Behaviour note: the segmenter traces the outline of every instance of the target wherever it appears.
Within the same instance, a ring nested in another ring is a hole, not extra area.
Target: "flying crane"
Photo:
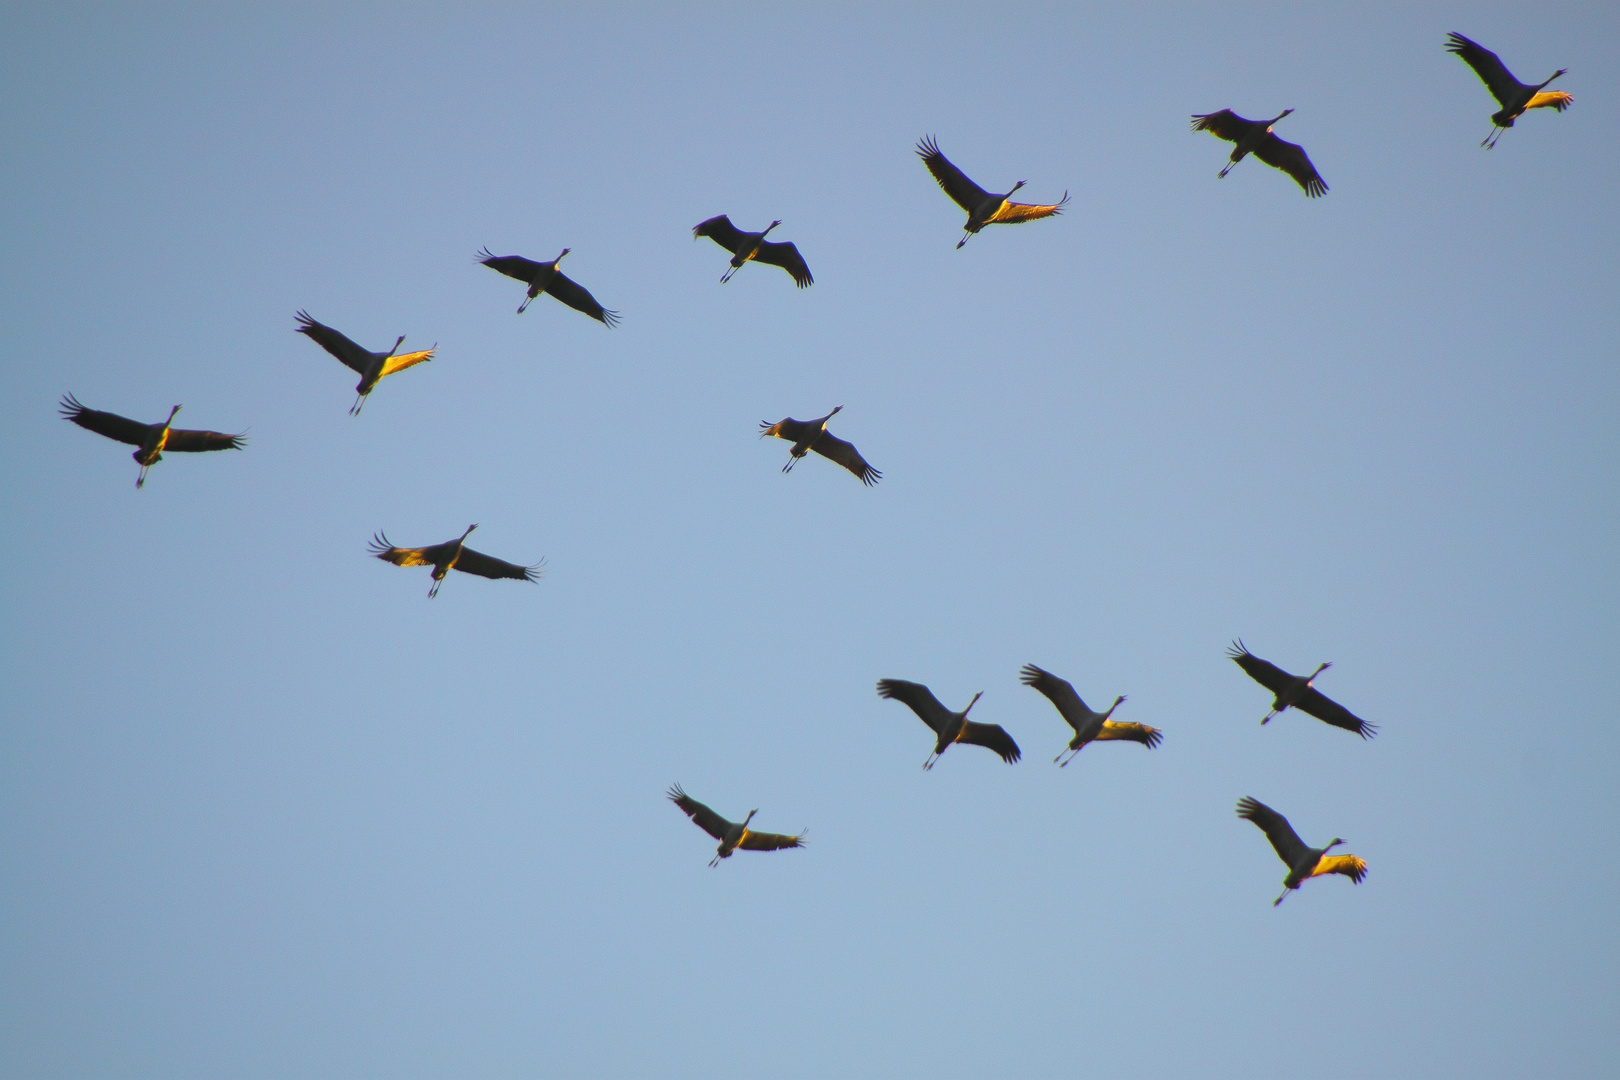
[[[342,363],[360,374],[361,378],[356,387],[357,397],[349,412],[352,417],[359,414],[368,395],[382,378],[433,358],[436,348],[399,355],[396,351],[406,338],[401,334],[392,349],[385,353],[366,350],[340,332],[315,320],[301,309],[296,315],[299,325],[295,331],[305,334]]]
[[[1296,708],[1328,723],[1356,733],[1365,740],[1376,734],[1377,725],[1364,721],[1336,702],[1317,691],[1312,684],[1315,677],[1331,666],[1331,662],[1324,662],[1309,676],[1293,675],[1250,653],[1239,639],[1230,646],[1227,654],[1252,678],[1274,694],[1273,708],[1261,722],[1264,726],[1276,715],[1291,707]]]
[[[1280,904],[1289,892],[1299,888],[1303,881],[1313,877],[1337,873],[1348,877],[1359,885],[1367,871],[1366,862],[1354,855],[1328,856],[1328,851],[1346,842],[1336,837],[1322,849],[1311,848],[1304,844],[1283,815],[1251,797],[1243,797],[1236,806],[1238,816],[1252,822],[1264,831],[1277,854],[1290,870],[1284,881],[1284,890],[1274,902],[1274,907]]]
[[[245,435],[171,428],[172,422],[182,405],[173,406],[168,418],[163,422],[147,424],[109,412],[88,409],[69,392],[61,402],[61,415],[81,427],[117,441],[138,447],[132,457],[140,466],[136,484],[137,489],[143,488],[148,469],[159,460],[164,452],[201,452],[242,448],[246,442]]]
[[[702,829],[720,842],[715,855],[708,865],[715,868],[722,859],[729,858],[736,849],[753,850],[774,850],[805,847],[804,832],[794,835],[759,832],[747,828],[758,809],[751,810],[742,823],[734,823],[721,816],[706,805],[688,796],[677,782],[667,793],[667,797]]]
[[[369,549],[375,557],[401,567],[429,565],[433,567],[429,598],[436,597],[443,580],[451,568],[490,579],[513,579],[534,582],[542,578],[544,561],[530,566],[518,565],[495,558],[465,547],[465,539],[479,526],[473,523],[459,539],[421,548],[399,548],[392,545],[382,532],[375,534]]]
[[[778,266],[789,273],[798,288],[803,289],[813,284],[813,278],[807,264],[795,245],[790,242],[773,242],[766,240],[767,234],[782,223],[780,219],[773,221],[762,233],[745,232],[735,227],[726,215],[719,215],[702,222],[693,229],[694,238],[707,237],[733,254],[727,271],[719,281],[725,284],[748,260]]]
[[[1053,759],[1056,764],[1067,752],[1068,758],[1059,767],[1066,767],[1086,744],[1096,741],[1126,740],[1138,742],[1151,749],[1157,747],[1163,738],[1160,729],[1137,723],[1117,722],[1110,720],[1114,710],[1127,699],[1121,694],[1105,712],[1093,712],[1082,700],[1069,682],[1031,663],[1024,666],[1020,673],[1021,682],[1035,689],[1047,697],[1074,731],[1074,735],[1066,749]]]
[[[767,420],[760,423],[760,437],[773,436],[792,442],[789,461],[782,468],[783,473],[790,472],[795,464],[811,450],[844,467],[868,486],[876,484],[883,474],[868,464],[852,444],[833,435],[826,431],[826,423],[844,407],[840,404],[824,417],[811,421],[803,421],[787,418],[773,424]]]
[[[1223,179],[1238,162],[1251,153],[1262,162],[1285,172],[1295,179],[1308,197],[1317,198],[1329,190],[1301,146],[1279,138],[1271,131],[1273,125],[1294,111],[1291,107],[1271,120],[1258,121],[1242,118],[1229,109],[1210,114],[1195,114],[1192,118],[1192,131],[1207,131],[1218,138],[1237,144],[1230,154],[1228,164],[1217,174]]]
[[[989,224],[1016,224],[1060,214],[1068,201],[1068,192],[1055,204],[1026,204],[1007,201],[1027,182],[1020,180],[1006,194],[992,194],[981,188],[943,155],[932,136],[926,136],[917,143],[916,151],[942,190],[968,214],[964,235],[955,246],[960,250],[970,237]]]
[[[883,679],[876,684],[879,697],[902,701],[937,735],[936,746],[922,767],[929,771],[950,745],[959,742],[988,747],[1009,764],[1017,762],[1022,754],[1009,734],[999,725],[974,722],[966,719],[967,714],[982,695],[982,691],[976,694],[961,712],[951,712],[939,701],[925,685],[898,679]]]
[[[542,264],[517,255],[495,256],[485,246],[476,257],[481,263],[504,275],[524,282],[529,286],[525,299],[516,312],[521,315],[533,300],[543,293],[547,293],[567,305],[610,327],[619,323],[619,313],[604,308],[589,292],[560,271],[559,265],[562,258],[570,253],[571,248],[564,248],[554,260]]]
[[[1503,131],[1513,126],[1515,119],[1534,108],[1549,108],[1560,113],[1572,103],[1572,96],[1565,92],[1543,91],[1545,86],[1566,73],[1568,69],[1559,69],[1541,83],[1532,86],[1519,82],[1508,70],[1496,54],[1461,34],[1453,32],[1448,35],[1447,50],[1457,55],[1473,69],[1503,107],[1491,117],[1494,127],[1480,146],[1493,149]]]

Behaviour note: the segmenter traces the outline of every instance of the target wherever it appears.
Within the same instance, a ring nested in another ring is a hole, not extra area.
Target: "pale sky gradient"
[[[1602,1077],[1620,1062],[1620,423],[1620,15],[1612,5],[1096,6],[522,6],[476,8],[12,6],[0,43],[0,456],[0,609],[0,1077]],[[62,422],[55,404],[69,390],[93,408],[250,435],[244,453],[166,457],[138,493],[129,449]],[[1230,145],[1188,131],[1188,115],[1223,109],[1283,120],[1332,188],[1320,201],[1254,160],[1216,180]],[[911,151],[925,133],[982,186],[1072,202],[1059,219],[986,231],[953,251],[963,220]],[[1068,729],[1016,672],[1031,660],[1165,734],[1162,747],[1097,746],[1055,769]],[[1292,671],[1335,661],[1318,686],[1382,728],[1369,743],[1295,713],[1260,728],[1270,698],[1222,654],[1232,637]],[[426,545],[476,523],[479,550],[549,568],[538,586],[453,575],[431,602],[428,576],[367,558],[370,534]],[[1566,66],[1571,110],[1532,114],[1483,152],[1494,100],[1443,42],[1456,29],[1489,46],[1526,81]],[[872,687],[882,676],[918,680],[1021,742],[1020,765],[962,746],[924,774],[931,734]],[[1310,843],[1345,836],[1370,876],[1312,882],[1274,911],[1284,867],[1233,805],[1250,794],[1281,810]],[[370,347],[439,345],[437,359],[386,380],[351,420],[354,375],[293,330],[300,307]],[[544,297],[518,318],[522,287],[472,261],[483,245],[564,265],[624,322],[612,331]],[[754,438],[758,423],[842,406],[833,426],[885,474],[873,490],[819,457],[781,475],[788,444]],[[809,848],[706,864],[714,844],[662,798],[673,781],[726,815],[809,836]],[[817,284],[752,265],[721,287],[726,253],[688,230],[715,213],[799,244]]]

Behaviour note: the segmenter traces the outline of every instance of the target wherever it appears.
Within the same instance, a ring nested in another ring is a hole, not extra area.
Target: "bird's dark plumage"
[[[942,190],[968,214],[964,237],[955,245],[960,249],[970,235],[975,234],[988,224],[1015,224],[1059,215],[1068,202],[1068,192],[1055,204],[1031,204],[1011,202],[1009,197],[1024,185],[1021,180],[1007,194],[997,194],[985,191],[942,154],[932,136],[925,136],[917,143],[916,152]]]
[[[585,289],[572,280],[557,267],[557,260],[547,263],[540,263],[517,255],[495,256],[485,247],[478,254],[478,261],[506,276],[519,280],[531,286],[530,299],[541,290],[567,305],[610,327],[617,325],[620,320],[618,312],[606,309]],[[532,289],[538,283],[542,290]]]
[[[1361,719],[1339,704],[1307,684],[1306,678],[1292,675],[1249,652],[1241,641],[1234,641],[1228,650],[1228,655],[1253,679],[1274,694],[1274,711],[1279,712],[1289,707],[1293,707],[1330,724],[1353,732],[1367,740],[1376,734],[1377,725]]]
[[[1461,34],[1452,31],[1445,48],[1457,55],[1475,71],[1502,107],[1492,118],[1494,129],[1481,144],[1487,148],[1493,147],[1501,129],[1513,126],[1515,119],[1533,108],[1548,108],[1561,112],[1572,103],[1572,96],[1566,92],[1542,90],[1549,83],[1567,73],[1567,69],[1560,69],[1542,83],[1534,85],[1525,84],[1515,78],[1496,54]]]
[[[401,567],[432,565],[434,585],[430,589],[429,596],[435,596],[444,576],[452,569],[490,579],[510,579],[534,582],[543,577],[544,560],[531,566],[510,563],[476,551],[465,546],[465,537],[473,530],[469,528],[462,538],[421,548],[401,548],[393,546],[382,532],[376,533],[369,547],[370,553],[380,559]]]
[[[733,271],[745,261],[755,261],[781,267],[789,273],[798,288],[806,288],[813,284],[813,278],[807,264],[795,245],[790,242],[772,242],[764,239],[770,228],[761,233],[746,233],[736,228],[726,215],[719,215],[702,222],[693,229],[694,238],[707,237],[733,254]]]
[[[794,443],[796,448],[807,442],[807,448],[844,467],[868,486],[876,485],[882,473],[869,465],[852,444],[833,435],[825,430],[826,418],[815,421],[805,421],[786,418],[778,422],[761,421],[761,436],[774,436]],[[791,457],[783,471],[790,471],[797,457]]]
[[[1261,161],[1292,176],[1309,198],[1319,197],[1329,190],[1302,147],[1268,132],[1269,125],[1277,121],[1255,121],[1242,118],[1229,109],[1210,114],[1195,114],[1192,118],[1192,130],[1206,131],[1223,140],[1237,143],[1230,160],[1234,164],[1250,151]]]
[[[1000,725],[979,723],[966,720],[964,714],[954,713],[944,707],[925,685],[898,679],[882,679],[876,685],[880,697],[899,701],[908,706],[939,738],[938,754],[951,742],[964,742],[989,748],[1010,764],[1018,761],[1022,755],[1015,741]]]

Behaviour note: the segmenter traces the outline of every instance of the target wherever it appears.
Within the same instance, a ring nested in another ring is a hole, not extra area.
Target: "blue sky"
[[[0,312],[8,331],[0,397],[0,531],[13,557],[0,591],[0,1076],[1605,1076],[1620,1053],[1616,533],[1620,26],[1602,5],[1163,8],[626,7],[548,8],[273,10],[59,6],[12,11],[0,51]],[[139,493],[129,451],[57,418],[65,392],[125,415],[250,434],[245,453],[165,458]],[[1253,160],[1217,181],[1229,145],[1188,131],[1188,115],[1224,108],[1283,120],[1332,188],[1320,201]],[[1335,661],[1318,686],[1382,728],[1368,744],[1295,713],[1260,728],[1269,698],[1222,654],[1232,637],[1293,671]],[[1056,770],[1068,729],[1016,672],[1033,661],[1166,734],[1160,749],[1098,745]],[[1452,29],[1482,41],[1527,81],[1566,66],[1572,110],[1531,115],[1482,152],[1494,101],[1442,43]],[[953,251],[963,219],[911,152],[924,133],[984,187],[1072,203],[1059,219],[986,231]],[[538,586],[454,576],[430,603],[427,578],[366,557],[373,530],[410,545],[452,538],[474,521],[480,551],[549,568]],[[1232,806],[1250,794],[1282,810],[1309,842],[1347,836],[1370,876],[1314,882],[1274,911],[1283,865]],[[1026,754],[1014,768],[965,746],[922,773],[931,735],[874,682],[910,678],[1012,732]],[[625,320],[613,331],[543,298],[518,318],[522,288],[472,261],[483,245],[544,260],[571,246],[566,270]],[[351,420],[353,375],[292,330],[300,307],[371,347],[439,345],[436,360],[386,380]],[[781,475],[787,444],[753,438],[758,423],[842,406],[833,426],[885,474],[873,490],[819,458]],[[674,781],[724,814],[810,835],[807,851],[741,855],[710,871],[711,842],[662,798]],[[722,288],[725,253],[688,230],[718,212],[798,243],[817,280],[802,293],[776,268],[747,266]]]

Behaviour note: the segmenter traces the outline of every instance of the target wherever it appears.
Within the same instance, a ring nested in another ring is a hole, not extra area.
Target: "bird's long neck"
[[[176,414],[181,410],[182,406],[177,404],[178,405],[173,406],[169,415],[163,426],[166,430],[171,425]]]
[[[781,223],[780,221],[773,221],[760,235],[761,240],[762,242],[769,233]]]
[[[968,713],[976,702],[982,697],[982,691],[975,694],[968,706],[964,708],[961,715],[965,719]]]
[[[395,346],[393,346],[388,355],[391,356],[397,352],[405,339],[406,335],[400,335],[396,341]]]
[[[1306,680],[1307,685],[1311,684],[1318,675],[1323,671],[1332,666],[1330,661],[1320,665]]]
[[[1020,179],[1013,187],[1002,199],[1008,199],[1026,184],[1026,181]]]
[[[1567,69],[1560,69],[1551,76],[1536,88],[1537,92],[1562,75],[1567,73]]]
[[[1104,715],[1103,720],[1108,720],[1116,709],[1125,699],[1123,695],[1116,697],[1115,701],[1109,708]]]
[[[457,548],[458,552],[464,545],[465,541],[472,531],[473,531],[478,527],[476,523],[469,526],[457,543]]]
[[[750,811],[741,825],[743,829],[746,829],[753,816],[757,813],[757,808]]]
[[[818,427],[823,430],[832,417],[836,415],[844,407],[840,405],[836,407],[828,414],[820,420]]]
[[[1266,127],[1269,132],[1271,128],[1271,126],[1292,113],[1293,109],[1285,109],[1285,110],[1272,120],[1267,122]]]

